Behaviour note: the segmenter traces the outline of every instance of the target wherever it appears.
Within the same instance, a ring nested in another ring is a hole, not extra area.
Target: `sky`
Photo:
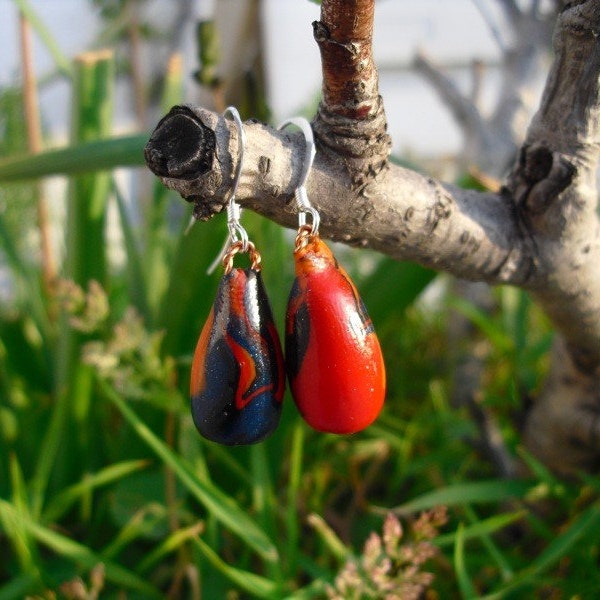
[[[419,48],[440,63],[459,61],[467,62],[475,56],[492,61],[498,56],[498,49],[473,0],[378,0],[376,7],[374,45],[375,58],[380,70],[380,84],[396,149],[408,149],[425,153],[454,151],[460,146],[460,135],[448,113],[429,86],[416,75],[404,70]],[[270,104],[277,122],[294,115],[318,94],[320,83],[320,61],[317,47],[313,39],[311,23],[319,17],[319,6],[308,0],[263,0],[263,10]],[[98,31],[98,20],[87,0],[30,0],[31,5],[51,32],[64,54],[72,57],[90,47]],[[0,86],[13,82],[18,75],[18,26],[14,0],[0,0]],[[42,101],[53,110],[44,117],[58,129],[68,122],[68,86],[63,84],[52,86]],[[36,39],[34,50],[37,74],[43,75],[53,69],[52,59],[44,46]],[[223,0],[198,0],[197,13],[209,13],[214,2]],[[460,85],[468,85],[467,71],[457,74]],[[480,4],[493,7],[491,0],[480,0]],[[227,0],[234,6],[236,0]]]

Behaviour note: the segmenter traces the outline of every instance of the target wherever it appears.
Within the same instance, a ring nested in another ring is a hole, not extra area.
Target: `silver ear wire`
[[[242,251],[246,252],[248,244],[248,234],[241,224],[240,221],[242,209],[235,201],[237,191],[242,171],[245,149],[246,139],[241,118],[237,109],[233,106],[228,106],[223,113],[224,117],[228,113],[232,116],[237,128],[239,137],[238,148],[238,161],[235,175],[229,198],[227,212],[227,221],[231,243],[238,241],[242,241]]]
[[[227,210],[227,219],[228,235],[221,250],[215,259],[207,269],[207,274],[212,274],[218,265],[223,259],[229,247],[236,242],[241,242],[241,252],[247,252],[249,244],[249,237],[247,232],[240,222],[242,209],[235,199],[242,171],[246,142],[246,138],[241,118],[237,109],[233,106],[228,106],[223,113],[225,119],[227,114],[231,115],[235,123],[238,133],[239,138],[238,145],[238,160],[235,174],[228,201]]]
[[[309,122],[304,117],[296,117],[285,120],[277,129],[283,130],[289,125],[294,125],[300,129],[304,136],[306,144],[305,156],[303,166],[298,184],[295,190],[295,197],[298,214],[298,219],[299,227],[306,226],[306,216],[311,215],[310,231],[311,235],[317,235],[320,222],[320,216],[318,212],[311,204],[308,198],[305,185],[309,174],[313,164],[316,151],[312,129]]]

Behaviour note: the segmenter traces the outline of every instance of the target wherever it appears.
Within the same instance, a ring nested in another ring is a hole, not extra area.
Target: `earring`
[[[285,344],[286,367],[292,395],[300,412],[309,425],[322,432],[343,434],[354,433],[367,427],[377,418],[383,405],[386,386],[385,368],[378,339],[364,305],[351,279],[319,236],[319,212],[309,204],[305,185],[315,154],[312,131],[308,122],[301,118],[285,121],[280,129],[292,123],[301,129],[306,139],[306,158],[300,181],[295,193],[299,222],[294,251],[295,277],[288,302],[286,317]],[[305,221],[310,216],[310,225]]]
[[[227,211],[228,217],[229,243],[223,258],[224,274],[220,282],[215,301],[198,340],[192,364],[190,390],[193,421],[200,434],[210,440],[229,445],[251,444],[263,440],[273,432],[279,422],[285,385],[285,375],[283,353],[262,279],[260,267],[261,257],[240,222],[241,208],[234,200],[242,168],[245,138],[240,115],[234,107],[228,107],[224,114],[228,112],[233,116],[239,135],[239,159]],[[249,268],[233,268],[233,259],[237,253],[248,253],[251,263]]]

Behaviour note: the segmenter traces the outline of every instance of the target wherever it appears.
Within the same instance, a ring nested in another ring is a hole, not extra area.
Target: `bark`
[[[469,172],[494,191],[499,188],[498,178],[505,176],[524,138],[527,124],[535,109],[534,103],[539,100],[538,73],[547,71],[551,42],[551,34],[558,10],[558,2],[544,13],[540,12],[539,3],[534,0],[526,5],[496,1],[505,19],[500,19],[489,10],[487,0],[477,0],[475,3],[501,52],[500,60],[497,68],[501,81],[494,109],[488,115],[479,104],[479,93],[485,73],[484,63],[474,62],[472,69],[473,89],[468,95],[461,92],[456,83],[421,52],[415,57],[414,66],[432,86],[450,111],[463,134],[463,147],[456,162],[459,172]],[[482,376],[485,372],[483,354],[472,351],[476,332],[471,321],[457,311],[453,311],[448,332],[448,352],[454,373],[452,398],[454,406],[465,406],[478,427],[480,439],[476,442],[501,475],[510,477],[516,470],[516,464],[507,449],[502,447],[499,428],[495,427],[493,413],[487,410],[481,399]],[[463,297],[483,311],[490,312],[494,304],[490,289],[473,282],[458,279],[453,282],[454,293]]]
[[[323,64],[323,99],[313,122],[318,151],[306,188],[312,203],[321,212],[321,232],[327,237],[361,247],[370,247],[395,258],[415,261],[473,281],[516,285],[529,290],[549,315],[559,333],[551,379],[533,409],[524,435],[528,446],[545,462],[562,473],[594,464],[599,455],[598,432],[600,357],[600,280],[597,267],[600,255],[595,179],[600,147],[599,81],[600,71],[600,0],[575,1],[564,5],[558,18],[555,35],[555,59],[539,111],[532,122],[518,160],[505,186],[498,194],[463,190],[388,162],[390,145],[382,99],[378,95],[377,72],[372,58],[373,0],[322,0],[321,20],[313,25]],[[164,182],[194,204],[196,217],[206,219],[224,208],[236,168],[239,141],[233,123],[203,108],[177,107],[159,123],[146,148],[147,164]],[[304,140],[300,134],[276,130],[261,123],[247,122],[245,158],[236,198],[238,202],[286,226],[296,226],[292,195],[303,166]],[[557,461],[553,448],[563,449]]]

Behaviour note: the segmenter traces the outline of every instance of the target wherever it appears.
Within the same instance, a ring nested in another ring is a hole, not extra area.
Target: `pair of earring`
[[[300,182],[295,192],[299,225],[294,247],[295,277],[288,300],[285,331],[285,359],[260,271],[260,255],[240,222],[241,209],[234,199],[242,166],[245,137],[241,120],[236,109],[230,106],[226,111],[232,115],[238,129],[240,152],[236,175],[228,205],[228,242],[223,259],[224,271],[213,306],[198,340],[192,365],[190,390],[193,421],[200,433],[208,439],[227,445],[252,444],[267,438],[279,424],[287,372],[293,399],[306,422],[318,431],[342,434],[355,433],[370,425],[379,415],[385,396],[385,370],[380,345],[364,305],[351,279],[319,236],[319,213],[308,201],[305,185],[315,154],[312,132],[306,119],[290,119],[280,126],[297,125],[306,138],[306,158]],[[233,268],[233,259],[239,253],[248,253],[251,263],[249,268]]]

